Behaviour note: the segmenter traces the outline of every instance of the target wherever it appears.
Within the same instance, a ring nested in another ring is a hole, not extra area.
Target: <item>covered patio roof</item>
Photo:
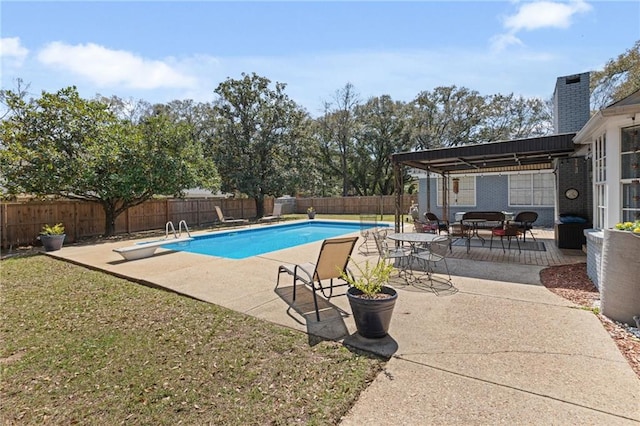
[[[575,133],[566,133],[548,136],[486,143],[392,154],[392,162],[394,169],[396,196],[396,213],[395,217],[396,231],[400,230],[402,223],[402,216],[407,210],[402,204],[402,194],[404,186],[402,168],[404,166],[423,170],[444,176],[467,174],[552,169],[554,165],[554,160],[571,156],[577,150],[573,140]],[[443,212],[446,218],[449,210],[448,189],[448,179],[442,180],[444,198],[443,203]],[[429,186],[427,186],[427,210],[430,210]]]
[[[426,150],[422,151],[398,153],[392,155],[392,162],[397,165],[402,165],[441,174],[457,174],[480,173],[526,170],[535,170],[553,168],[553,159],[569,157],[575,150],[573,139],[575,132],[556,135],[522,139]]]

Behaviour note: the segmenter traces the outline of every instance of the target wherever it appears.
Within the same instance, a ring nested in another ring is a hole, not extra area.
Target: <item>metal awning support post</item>
[[[402,204],[404,187],[401,166],[399,163],[395,162],[393,163],[394,173],[394,182],[396,198],[395,199],[395,232],[401,232],[402,218],[403,206]]]
[[[449,195],[448,186],[449,174],[443,172],[442,177],[442,181],[443,203],[443,217],[445,220],[449,220]]]
[[[431,173],[429,168],[426,169],[427,174],[426,183],[427,181],[426,191],[427,203],[426,208],[426,212],[432,212],[431,207],[431,198],[430,193],[431,195],[430,186],[430,175]]]

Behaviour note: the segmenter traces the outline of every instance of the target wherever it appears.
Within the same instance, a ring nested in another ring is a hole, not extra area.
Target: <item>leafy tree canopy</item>
[[[172,122],[166,114],[159,113],[146,116],[137,124],[118,118],[102,101],[81,99],[75,87],[70,87],[54,93],[43,92],[41,98],[27,102],[20,94],[8,91],[2,94],[10,112],[1,123],[0,134],[4,145],[0,149],[0,164],[2,168],[2,185],[9,194],[26,193],[43,196],[52,195],[95,202],[102,205],[106,218],[106,235],[113,235],[116,217],[130,207],[140,204],[155,195],[175,195],[188,188],[196,186],[216,188],[218,179],[216,169],[210,162],[205,162],[199,145],[193,142],[188,124]]]
[[[243,73],[240,79],[228,79],[219,85],[215,91],[219,97],[213,107],[214,127],[215,131],[212,140],[212,152],[221,173],[223,191],[244,193],[255,200],[258,216],[264,215],[264,195],[280,196],[286,190],[295,191],[303,179],[307,169],[312,166],[305,151],[309,149],[308,118],[306,112],[295,104],[284,92],[285,85],[277,82],[273,88],[269,79],[254,74],[248,75]]]
[[[596,109],[601,109],[612,103],[620,100],[630,95],[640,89],[640,40],[635,42],[634,46],[616,58],[609,60],[602,70],[592,72],[590,78],[590,82],[592,94],[592,106]]]

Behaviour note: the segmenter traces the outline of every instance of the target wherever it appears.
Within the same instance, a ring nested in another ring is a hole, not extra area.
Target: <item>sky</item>
[[[466,87],[483,95],[505,94],[551,99],[557,77],[602,69],[607,61],[629,50],[640,37],[640,0],[612,1],[560,0],[530,1],[321,1],[198,1],[105,1],[0,1],[0,35],[1,81],[3,89],[16,89],[17,78],[29,85],[29,92],[37,98],[43,91],[52,92],[75,85],[83,98],[92,98],[98,94],[162,104],[178,99],[191,99],[202,103],[216,100],[215,88],[228,78],[237,79],[251,72],[286,85],[285,93],[314,116],[321,116],[325,103],[335,101],[337,92],[350,82],[361,101],[385,94],[398,101],[410,102],[421,92],[444,86]]]

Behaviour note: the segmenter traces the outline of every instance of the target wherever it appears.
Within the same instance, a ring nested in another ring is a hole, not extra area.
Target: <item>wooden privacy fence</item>
[[[30,201],[17,203],[0,203],[0,222],[1,248],[8,248],[37,244],[37,237],[44,224],[64,223],[66,236],[65,242],[72,243],[81,239],[95,237],[104,234],[105,216],[101,204],[78,201]],[[220,206],[225,215],[240,218],[256,218],[256,212],[254,199],[209,199],[172,199],[150,200],[138,206],[131,208],[116,219],[116,234],[122,234],[164,229],[167,222],[172,221],[177,230],[179,222],[184,220],[190,228],[214,224],[217,220],[214,215],[214,206]],[[313,206],[319,214],[393,214],[395,210],[395,196],[385,196],[318,198],[296,198],[293,211],[300,214],[306,213],[307,208]],[[266,198],[265,203],[265,214],[272,211],[274,198]],[[403,206],[409,206],[410,198],[407,194],[403,200]]]

